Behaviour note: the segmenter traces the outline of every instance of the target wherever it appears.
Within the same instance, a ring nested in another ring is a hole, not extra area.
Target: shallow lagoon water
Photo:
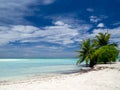
[[[56,58],[52,59],[44,59],[40,58],[42,59],[0,59],[0,78],[1,82],[3,80],[8,80],[20,77],[20,78],[24,77],[28,77],[38,75],[56,74],[67,73],[68,73],[80,70],[80,67],[76,66],[76,63],[77,59],[75,58],[70,58],[54,59]]]

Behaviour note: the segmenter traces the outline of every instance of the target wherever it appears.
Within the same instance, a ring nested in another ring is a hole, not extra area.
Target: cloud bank
[[[71,44],[75,43],[78,39],[82,40],[81,39],[77,37],[80,37],[78,36],[85,37],[82,33],[86,33],[91,27],[92,26],[85,24],[79,26],[81,27],[77,28],[73,28],[72,26],[61,21],[57,21],[53,24],[55,24],[55,26],[47,26],[43,28],[39,28],[34,26],[16,25],[4,26],[0,26],[0,35],[1,33],[0,40],[0,45],[10,44],[8,43],[13,42],[19,41],[21,43],[27,43],[42,42],[46,42],[50,43],[64,45]]]

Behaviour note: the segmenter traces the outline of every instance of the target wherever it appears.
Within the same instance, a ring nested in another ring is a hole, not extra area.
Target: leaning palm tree
[[[115,43],[110,44],[109,40],[110,42],[111,33],[110,35],[107,31],[107,33],[99,33],[99,34],[95,36],[97,37],[93,40],[94,44],[94,45],[96,48],[97,49],[103,46],[107,45],[111,45],[116,47],[119,46]]]
[[[78,55],[79,61],[78,59],[77,64],[79,64],[83,62],[84,61],[85,61],[87,66],[90,59],[91,55],[94,50],[94,49],[91,43],[90,38],[86,39],[88,40],[83,40],[81,46],[81,50],[76,51],[80,54]]]
[[[109,40],[111,35],[108,33],[103,34],[105,33],[98,33],[100,34],[96,35],[96,38],[92,41],[94,41],[94,44],[96,47],[97,48],[104,46],[109,44]]]
[[[95,39],[93,41],[94,42],[94,46],[97,52],[100,49],[106,46],[106,47],[113,47],[116,48],[118,45],[116,43],[110,43],[109,41],[110,41],[110,37],[111,35],[107,32],[107,33],[99,33],[98,35],[96,35]],[[92,61],[99,62],[98,58],[99,59],[99,55],[95,55],[95,57],[93,57],[93,59],[96,59]],[[103,48],[101,52],[104,50]],[[102,61],[105,61],[101,59]],[[104,55],[102,55],[103,57]],[[106,54],[105,56],[107,56]],[[97,61],[96,61],[97,60]],[[106,63],[106,62],[105,63]]]
[[[105,33],[99,33],[93,41],[94,42],[91,42],[89,37],[87,40],[83,40],[80,48],[82,49],[77,51],[78,53],[79,51],[79,56],[78,54],[79,60],[78,59],[77,64],[79,64],[83,62],[84,60],[86,63],[87,66],[89,61],[89,66],[92,67],[99,62],[101,62],[101,61],[105,63],[109,61],[109,60],[112,61],[112,55],[115,55],[112,53],[113,51],[117,52],[116,46],[118,45],[116,43],[110,44],[109,39],[110,41],[110,34],[108,33],[103,34]],[[115,56],[116,55],[115,57],[117,57],[118,54],[116,52]],[[105,57],[108,56],[107,58]],[[115,60],[114,58],[113,61]],[[108,61],[103,61],[106,60]],[[113,54],[110,54],[111,53]]]

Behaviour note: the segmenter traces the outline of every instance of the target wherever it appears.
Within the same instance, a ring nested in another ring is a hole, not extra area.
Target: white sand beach
[[[95,69],[84,73],[78,73],[63,75],[49,78],[45,79],[33,79],[20,82],[12,83],[0,83],[0,90],[120,90],[120,63],[115,64],[99,65],[95,66]]]

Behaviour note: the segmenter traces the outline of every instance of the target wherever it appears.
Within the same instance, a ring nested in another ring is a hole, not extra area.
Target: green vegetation
[[[111,35],[108,33],[103,34],[105,33],[98,33],[100,34],[96,35],[95,40],[94,38],[93,43],[96,48],[97,49],[103,46],[108,45],[112,45],[117,47],[117,44],[115,43],[110,44],[109,42],[110,38]]]
[[[81,46],[80,45],[81,49],[81,50],[76,51],[79,52],[79,56],[78,54],[79,60],[78,59],[77,64],[79,64],[83,62],[85,60],[87,66],[91,55],[91,54],[94,50],[94,49],[89,38],[87,40],[83,40]]]
[[[118,57],[119,51],[115,48],[117,47],[115,47],[111,45],[112,46],[104,46],[95,51],[95,53],[98,58],[97,57],[97,62],[102,63],[103,61],[105,65],[107,62],[115,62],[117,57]]]
[[[103,33],[98,33],[100,34],[96,35],[95,39],[92,40],[92,42],[89,38],[85,40],[83,40],[81,46],[81,50],[76,51],[80,54],[78,54],[79,61],[78,59],[77,64],[79,64],[83,62],[84,60],[86,63],[87,66],[89,64],[90,67],[93,67],[95,64],[100,63],[104,63],[106,64],[108,62],[115,62],[117,57],[118,57],[119,51],[117,49],[117,44],[115,43],[110,44],[109,42],[110,38],[110,34],[106,33],[105,34]]]
[[[109,44],[110,34],[104,33],[106,34],[101,33],[100,32],[98,36],[97,34],[94,40],[94,45],[98,48],[102,46],[107,45]]]

